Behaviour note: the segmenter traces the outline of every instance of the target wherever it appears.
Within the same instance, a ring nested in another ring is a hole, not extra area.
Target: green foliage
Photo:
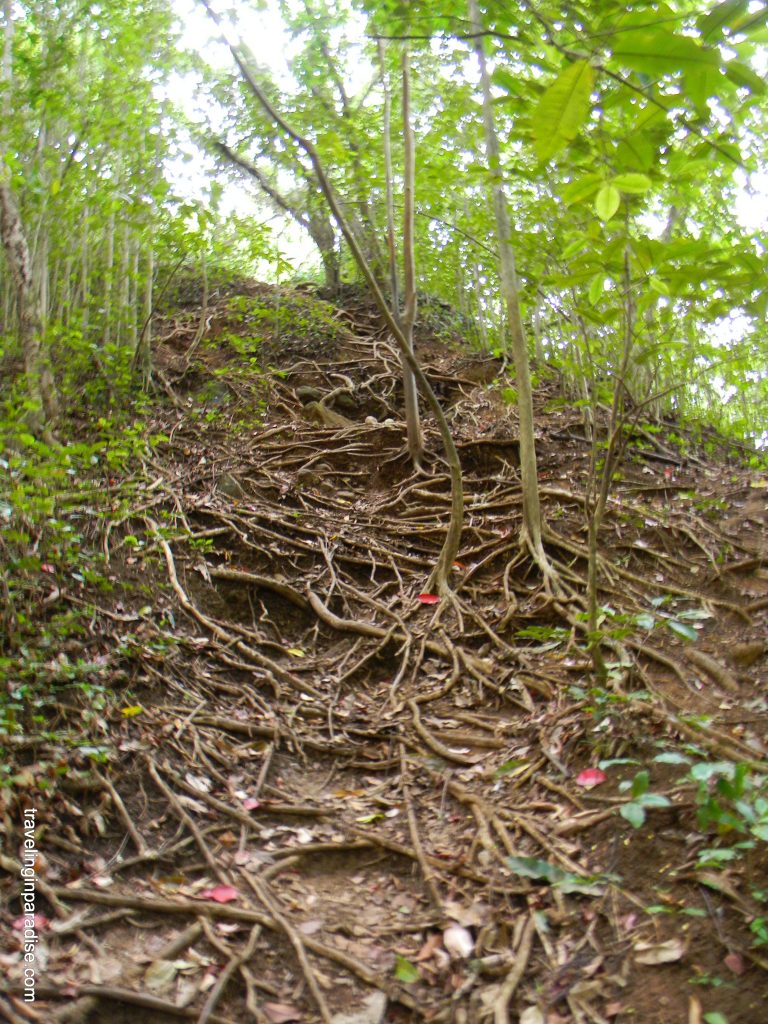
[[[0,460],[0,513],[3,528],[0,538],[0,587],[4,596],[4,610],[0,620],[0,719],[11,732],[44,712],[58,687],[85,687],[90,694],[105,665],[67,654],[68,643],[82,644],[90,614],[85,595],[108,592],[111,588],[96,530],[104,518],[122,515],[122,497],[114,476],[135,469],[161,437],[147,437],[143,422],[97,420],[91,424],[92,443],[76,442],[49,444],[19,430],[19,406],[8,399],[0,426],[0,450],[7,452]],[[65,589],[83,598],[72,605],[60,602],[59,595]]]
[[[696,786],[697,820],[701,830],[714,831],[722,837],[734,832],[764,842],[768,842],[768,777],[756,772],[747,765],[728,762],[704,762],[691,765],[688,777]]]
[[[297,339],[307,343],[315,343],[319,349],[330,348],[348,338],[348,332],[338,319],[336,307],[325,301],[290,290],[270,290],[255,298],[244,295],[233,296],[227,303],[228,319],[236,328],[227,334],[226,341],[242,355],[258,352],[261,346],[268,345],[272,351],[278,351],[283,345],[288,346]]]
[[[594,83],[594,71],[587,60],[579,60],[569,65],[543,94],[534,114],[533,127],[536,153],[540,161],[545,161],[556,154],[575,138],[589,112],[591,91]]]
[[[513,873],[521,877],[541,880],[564,893],[571,893],[594,896],[600,896],[604,895],[606,881],[610,880],[608,876],[582,876],[566,871],[559,867],[541,859],[530,857],[513,856],[506,859],[507,865]]]
[[[662,808],[670,806],[670,799],[664,796],[650,791],[650,774],[646,769],[637,773],[633,779],[622,781],[619,785],[619,790],[623,792],[629,792],[630,800],[621,806],[620,813],[634,828],[641,828],[645,822],[647,810],[653,808]]]
[[[755,444],[763,435],[768,382],[766,252],[758,233],[733,216],[742,173],[756,170],[763,160],[765,88],[757,58],[765,21],[738,0],[727,0],[708,11],[677,9],[673,20],[659,4],[637,12],[620,5],[580,7],[577,18],[563,18],[559,5],[546,2],[535,9],[480,2],[485,48],[495,67],[496,115],[504,145],[499,169],[515,215],[514,244],[525,320],[537,323],[544,357],[562,371],[566,385],[585,383],[592,401],[605,401],[618,368],[629,315],[632,320],[631,367],[622,385],[656,417],[669,413],[707,421]],[[322,250],[324,263],[355,274],[308,170],[235,79],[176,49],[171,9],[163,0],[94,7],[85,20],[74,0],[59,5],[15,5],[10,99],[13,117],[4,131],[5,166],[48,272],[48,337],[65,393],[102,407],[121,401],[135,384],[130,365],[153,275],[156,297],[176,266],[207,266],[212,279],[229,272],[284,277],[292,271],[263,216],[223,215],[222,182],[212,181],[196,199],[175,195],[163,169],[167,157],[191,158],[190,137],[223,137],[258,169],[257,191],[271,210],[287,210]],[[383,99],[374,44],[365,34],[363,11],[371,34],[395,35],[419,25],[412,48],[414,122],[417,134],[417,246],[421,291],[461,309],[454,319],[425,306],[421,328],[503,352],[507,327],[499,310],[498,261],[483,161],[478,159],[482,135],[464,3],[452,0],[438,9],[422,0],[405,5],[375,0],[340,5],[321,0],[311,6],[281,5],[290,43],[290,74],[279,79],[259,69],[268,93],[296,127],[311,137],[380,279],[386,279],[381,141]],[[175,71],[189,89],[216,100],[209,125],[191,124],[159,96]],[[279,343],[301,325],[301,313],[272,312],[270,334]],[[396,93],[398,47],[387,48],[385,70]],[[402,175],[402,152],[394,146],[395,179]],[[393,134],[400,129],[395,101]]]

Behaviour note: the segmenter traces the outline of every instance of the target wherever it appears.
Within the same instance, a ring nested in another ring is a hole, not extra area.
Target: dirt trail
[[[57,728],[81,732],[79,748],[41,733],[32,741],[2,738],[18,780],[4,803],[2,1009],[8,1020],[74,1021],[383,1022],[698,1022],[719,1011],[729,1024],[758,1024],[768,997],[768,950],[753,944],[768,879],[765,841],[739,851],[745,821],[697,823],[697,767],[708,762],[766,762],[766,482],[743,469],[716,438],[706,447],[675,426],[631,436],[601,535],[601,596],[611,641],[609,681],[599,685],[583,647],[581,602],[553,603],[517,548],[520,506],[515,413],[500,364],[422,336],[420,354],[448,412],[464,465],[467,515],[452,602],[422,594],[448,518],[450,486],[440,464],[437,433],[427,421],[432,475],[413,475],[405,458],[397,357],[364,303],[322,314],[334,321],[322,339],[295,326],[254,349],[265,375],[248,368],[248,339],[258,324],[248,296],[223,298],[207,312],[207,338],[187,360],[201,312],[191,306],[165,323],[158,363],[170,398],[150,427],[169,438],[134,478],[131,503],[100,535],[116,585],[112,595],[87,595],[95,610],[80,656],[105,659],[102,681],[120,694],[97,721],[76,691],[61,700]],[[542,374],[536,393],[541,479],[551,555],[574,594],[583,593],[586,572],[584,494],[589,452],[579,413],[562,400],[557,376]],[[40,893],[44,904],[35,1018],[17,998],[23,965],[17,928],[19,812],[32,799],[38,808]],[[110,751],[96,768],[81,746],[95,733]],[[646,817],[638,829],[617,811],[630,800]],[[44,793],[34,766],[53,765]]]

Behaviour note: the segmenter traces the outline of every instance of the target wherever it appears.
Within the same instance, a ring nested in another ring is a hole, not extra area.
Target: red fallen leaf
[[[452,564],[453,567],[461,570],[465,570],[467,566],[463,563],[457,560],[455,560]]]
[[[727,955],[724,959],[724,963],[733,974],[742,975],[745,971],[745,966],[744,961],[740,954],[733,952]]]
[[[41,914],[33,915],[34,925],[35,931],[42,931],[46,929],[50,922],[48,918]],[[30,926],[27,923],[28,919],[25,915],[15,919],[12,923],[12,928],[17,931],[21,931]]]
[[[595,768],[590,768],[582,771],[578,776],[576,780],[577,785],[587,788],[591,788],[601,784],[606,781],[607,776],[602,770]]]
[[[417,600],[421,603],[427,605],[433,605],[439,603],[440,598],[437,595],[424,593],[418,595]]]
[[[238,891],[230,886],[220,885],[211,889],[205,890],[199,895],[203,898],[208,899],[222,904],[230,902],[237,899],[239,895]]]
[[[56,571],[55,566],[49,563],[45,563],[40,566],[41,571],[46,573],[55,575]]]
[[[251,811],[260,807],[262,802],[256,798],[248,798],[243,801],[243,805],[244,809]]]

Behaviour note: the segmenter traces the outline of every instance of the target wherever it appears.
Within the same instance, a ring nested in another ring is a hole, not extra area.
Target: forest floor
[[[548,551],[565,584],[561,596],[548,594],[518,545],[521,500],[515,404],[503,364],[436,337],[437,311],[418,336],[419,354],[448,414],[464,467],[466,518],[452,601],[423,593],[447,525],[450,496],[434,423],[427,417],[428,472],[415,475],[405,454],[398,359],[373,311],[353,292],[338,310],[305,293],[255,286],[214,295],[203,310],[192,289],[156,327],[157,371],[163,389],[140,425],[153,444],[128,473],[79,478],[54,511],[102,561],[99,580],[40,548],[41,569],[23,576],[30,610],[25,619],[6,609],[8,693],[19,690],[28,637],[76,614],[80,627],[36,668],[37,703],[22,701],[0,744],[6,765],[1,797],[0,1019],[16,1022],[163,1021],[358,1024],[434,1021],[473,1024],[760,1024],[768,1004],[768,686],[768,481],[722,438],[697,436],[677,424],[632,424],[600,537],[600,590],[609,674],[596,677],[583,637],[586,548],[585,496],[590,458],[582,411],[563,398],[557,374],[540,372],[536,392],[538,452]],[[36,808],[35,1003],[22,1000],[23,940],[19,869],[24,808]]]

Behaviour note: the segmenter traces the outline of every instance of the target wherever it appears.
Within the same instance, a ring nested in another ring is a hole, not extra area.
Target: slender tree
[[[476,0],[469,0],[469,16],[475,38],[475,48],[480,70],[485,144],[491,182],[491,190],[500,265],[501,285],[516,376],[523,510],[522,542],[528,546],[538,564],[548,574],[552,574],[542,541],[542,519],[539,495],[534,427],[533,400],[527,345],[522,321],[512,233],[502,176],[499,143],[495,123],[490,82],[483,45],[483,26]]]
[[[14,282],[19,339],[24,360],[25,374],[30,401],[30,425],[44,434],[50,434],[58,412],[58,397],[43,336],[43,315],[41,307],[39,284],[35,279],[27,237],[18,207],[11,188],[4,134],[10,124],[11,109],[10,100],[13,75],[13,24],[12,0],[4,0],[4,36],[3,59],[3,123],[5,128],[0,137],[0,239],[7,264]]]
[[[417,311],[417,299],[414,222],[416,172],[415,167],[415,138],[412,122],[411,103],[410,54],[407,44],[402,52],[402,101],[404,152],[403,228],[404,304],[402,319],[402,334],[412,357],[414,352],[414,327]],[[423,439],[420,421],[416,377],[409,359],[401,353],[404,393],[405,413],[409,453],[415,466],[419,469],[424,450]]]
[[[388,328],[395,340],[401,355],[412,371],[438,424],[450,473],[452,501],[450,521],[437,563],[428,583],[442,594],[450,593],[450,574],[460,543],[464,512],[462,477],[460,459],[445,415],[428,380],[411,350],[399,324],[392,314],[372,268],[367,261],[347,220],[313,143],[290,124],[271,102],[251,69],[253,58],[245,45],[228,41],[229,48],[246,84],[265,113],[309,159],[317,178],[318,184],[365,280]],[[222,28],[222,20],[207,0],[199,0],[217,26]]]

